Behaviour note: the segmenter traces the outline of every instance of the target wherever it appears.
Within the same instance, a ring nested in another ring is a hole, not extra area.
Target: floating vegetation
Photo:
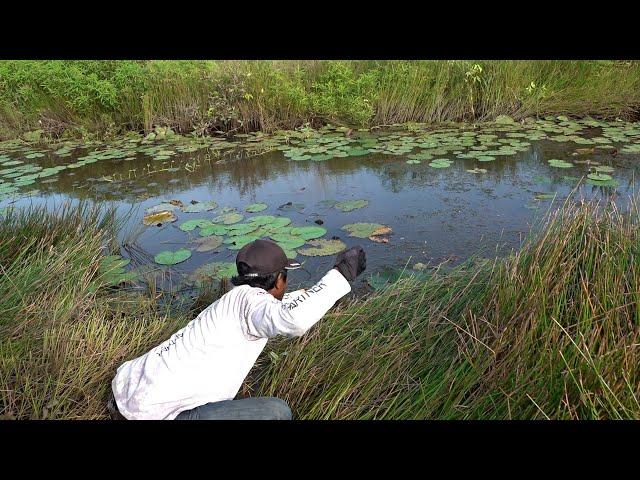
[[[147,226],[154,225],[160,225],[164,223],[168,223],[175,222],[177,218],[172,211],[168,210],[163,210],[155,213],[148,214],[143,217],[143,224]]]
[[[221,223],[227,225],[236,223],[241,221],[245,218],[242,214],[235,212],[228,212],[230,213],[225,213],[216,217],[211,221],[214,223]]]
[[[290,229],[290,234],[294,236],[300,236],[305,240],[309,240],[318,238],[326,234],[327,230],[324,228],[317,226],[309,226],[307,227],[295,227]]]
[[[260,227],[256,224],[247,223],[249,224],[239,224],[229,225],[227,228],[227,232],[229,236],[238,236],[245,235],[255,231]]]
[[[574,166],[572,163],[561,160],[556,159],[552,159],[548,161],[549,166],[556,168],[570,168]]]
[[[211,236],[203,237],[195,240],[195,242],[198,246],[196,249],[197,252],[207,252],[215,250],[221,246],[223,242],[223,237],[214,235]]]
[[[228,238],[223,241],[223,243],[228,244],[228,248],[232,250],[238,250],[247,244],[252,242],[260,238],[259,236],[251,235],[241,235],[237,236],[233,236]]]
[[[557,194],[553,193],[539,193],[541,194],[537,194],[534,196],[535,200],[550,200],[555,198]]]
[[[348,212],[366,207],[369,203],[368,200],[360,199],[358,200],[352,200],[348,201],[338,202],[335,205],[336,208],[344,212]]]
[[[300,247],[306,243],[306,239],[300,236],[289,234],[273,234],[268,236],[286,251],[292,251],[297,248]]]
[[[288,202],[278,207],[278,210],[287,211],[300,211],[304,209],[305,205],[301,203]]]
[[[445,159],[438,159],[431,161],[429,164],[430,167],[435,168],[445,168],[449,167],[453,163],[451,160]]]
[[[105,286],[115,286],[128,281],[132,281],[138,278],[138,273],[134,271],[126,271],[124,267],[130,263],[130,259],[125,259],[118,255],[109,255],[101,259],[99,265],[99,270],[98,279],[99,283]]]
[[[619,183],[613,178],[614,168],[630,169],[636,160],[620,156],[640,153],[640,123],[635,122],[548,117],[516,122],[509,117],[500,117],[496,122],[467,125],[450,124],[437,126],[424,124],[399,125],[383,131],[362,129],[350,132],[343,128],[328,125],[317,130],[305,127],[289,131],[280,130],[269,134],[259,132],[237,135],[231,140],[221,137],[183,137],[165,127],[158,127],[146,137],[135,133],[114,141],[66,141],[47,144],[36,133],[32,144],[24,142],[0,142],[0,200],[14,201],[26,196],[57,193],[56,182],[84,197],[108,193],[117,200],[120,193],[141,200],[161,194],[168,197],[161,203],[146,210],[142,223],[153,225],[176,221],[178,212],[203,214],[221,208],[215,200],[183,202],[168,199],[174,192],[201,185],[200,178],[188,178],[198,168],[271,151],[291,161],[341,162],[338,167],[363,160],[364,155],[374,154],[366,165],[388,164],[393,175],[404,175],[408,181],[423,181],[424,168],[404,168],[403,164],[416,165],[424,163],[432,168],[448,168],[461,159],[466,172],[476,175],[489,173],[484,162],[497,164],[490,181],[501,182],[502,167],[520,159],[539,160],[546,149],[532,148],[531,143],[542,140],[560,143],[550,148],[566,152],[571,161],[554,159],[548,161],[549,167],[563,169],[573,168],[571,175],[561,176],[564,171],[534,176],[533,181],[541,190],[552,189],[543,185],[578,182],[585,176],[587,185],[602,187],[616,187]],[[207,252],[222,248],[236,249],[255,238],[275,238],[292,258],[304,251],[314,257],[340,241],[322,239],[327,233],[326,229],[293,224],[290,218],[270,215],[250,215],[268,210],[267,203],[227,206],[210,215],[212,219],[199,218],[182,222],[178,227],[180,231],[195,233],[185,236],[185,242],[195,241],[195,251]],[[349,224],[378,226],[374,228],[355,228],[352,236],[386,244],[391,228],[377,224]],[[368,206],[368,200],[325,200],[315,205],[350,212]],[[291,201],[279,206],[277,210],[299,212],[305,208],[305,204]],[[310,211],[305,221],[322,223],[316,211]],[[535,196],[536,200],[551,200],[556,194],[544,193]],[[532,201],[528,208],[539,208],[538,202]],[[477,184],[486,183],[486,178],[477,178]],[[433,173],[427,177],[426,185],[433,180]]]
[[[374,223],[354,223],[345,225],[340,229],[347,231],[351,237],[366,238],[379,235],[384,234],[391,232],[391,228],[385,225]]]
[[[619,186],[619,182],[612,178],[611,179],[605,180],[601,180],[587,179],[585,183],[589,185],[595,186],[606,187],[610,187],[614,188]]]
[[[268,208],[268,205],[264,203],[255,203],[247,206],[245,209],[246,212],[253,213],[260,212]]]
[[[166,202],[167,203],[163,203],[147,208],[145,211],[145,215],[150,215],[166,211],[170,211],[173,212],[177,207],[174,205],[170,203]]]
[[[211,224],[212,225],[201,226],[200,230],[199,235],[203,237],[214,235],[225,235],[228,231],[227,227],[223,225],[219,225]]]
[[[182,211],[186,213],[200,213],[206,211],[210,211],[216,209],[218,206],[217,202],[212,200],[210,201],[193,203],[189,205],[182,207]]]
[[[336,254],[346,249],[347,248],[346,244],[339,240],[333,240],[320,239],[314,240],[308,242],[311,247],[297,250],[299,254],[307,256],[327,256]]]
[[[533,181],[537,183],[547,184],[551,184],[552,183],[552,179],[550,177],[542,175],[537,175],[533,177]]]
[[[179,225],[179,229],[186,232],[191,231],[198,227],[203,228],[212,225],[211,221],[204,219],[192,219],[194,220],[189,220]]]
[[[197,286],[201,287],[215,279],[229,278],[238,275],[237,268],[234,262],[213,262],[203,265],[198,268],[188,277],[191,282],[194,282]]]
[[[607,174],[603,173],[591,173],[587,175],[587,178],[598,182],[606,182],[610,180],[612,180],[613,177]]]
[[[176,251],[164,251],[154,256],[154,261],[159,264],[164,265],[174,265],[185,261],[191,257],[191,250],[184,248],[182,248]]]

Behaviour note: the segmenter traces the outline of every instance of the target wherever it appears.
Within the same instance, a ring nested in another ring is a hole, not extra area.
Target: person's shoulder
[[[253,298],[272,297],[272,295],[262,288],[254,287],[245,284],[245,285],[236,286],[225,295],[233,296],[234,297]]]

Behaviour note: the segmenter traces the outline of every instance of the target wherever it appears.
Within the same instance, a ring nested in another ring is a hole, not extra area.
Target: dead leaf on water
[[[177,220],[177,218],[172,212],[168,210],[164,210],[156,213],[149,214],[144,216],[143,220],[143,224],[148,226],[150,225],[154,225],[158,223],[173,222]]]
[[[214,235],[210,236],[196,239],[195,242],[199,245],[196,249],[197,252],[208,252],[216,249],[221,246],[223,241],[223,237]]]

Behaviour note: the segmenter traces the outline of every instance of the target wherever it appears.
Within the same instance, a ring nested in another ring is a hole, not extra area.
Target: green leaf
[[[552,159],[548,161],[549,166],[556,168],[570,168],[574,166],[572,163],[561,160],[556,159]]]
[[[214,235],[225,235],[228,230],[224,225],[212,225],[206,226],[201,228],[199,235],[203,237]]]
[[[587,175],[589,179],[600,182],[605,182],[611,180],[612,180],[613,177],[607,174],[601,173],[591,173]]]
[[[207,227],[212,225],[211,221],[204,219],[192,219],[194,220],[189,220],[179,225],[179,229],[186,232],[189,231],[193,231],[197,227],[202,228]]]
[[[365,207],[369,204],[368,200],[361,199],[359,200],[354,200],[339,202],[335,204],[336,208],[344,212],[348,212]]]
[[[259,228],[258,224],[254,224],[248,223],[250,224],[241,224],[231,225],[227,227],[227,231],[229,236],[241,236],[253,232]]]
[[[214,279],[229,278],[237,275],[238,273],[235,263],[229,262],[215,262],[203,265],[197,269],[189,276],[189,280],[196,283],[196,285],[201,286],[209,282]]]
[[[269,207],[268,206],[268,205],[264,203],[256,203],[246,206],[244,210],[250,213],[254,213],[262,211]]]
[[[236,223],[241,221],[245,217],[241,214],[236,212],[230,212],[218,216],[213,219],[212,222],[220,224],[221,223],[227,225]]]
[[[347,248],[345,243],[339,240],[318,239],[307,242],[313,247],[311,248],[299,249],[298,251],[301,255],[310,256],[325,256],[337,254]]]
[[[278,217],[270,215],[260,215],[262,216],[257,216],[249,218],[249,222],[254,223],[257,225],[261,226],[262,225],[266,225],[274,221]]]
[[[309,240],[321,237],[327,233],[327,229],[317,226],[310,226],[306,227],[295,227],[290,229],[290,234],[295,236],[299,236],[306,240]]]
[[[253,235],[242,235],[238,236],[230,237],[222,242],[226,244],[229,244],[228,248],[232,250],[238,250],[247,244],[252,242],[260,238],[260,237]]]
[[[375,235],[379,232],[390,228],[385,225],[374,223],[355,223],[344,225],[341,229],[349,232],[351,237],[366,238]]]
[[[213,210],[219,206],[215,201],[211,200],[212,201],[199,202],[185,206],[182,209],[183,212],[188,213],[199,213],[205,211],[209,211]]]
[[[159,264],[164,265],[174,265],[185,261],[191,257],[191,251],[185,248],[183,248],[174,252],[170,251],[164,251],[154,256],[154,261]]]

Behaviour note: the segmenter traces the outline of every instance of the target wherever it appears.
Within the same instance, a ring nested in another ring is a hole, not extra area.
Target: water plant
[[[174,265],[185,261],[191,257],[191,250],[184,248],[182,248],[175,251],[164,251],[159,253],[154,256],[154,261],[159,264],[164,265]]]

